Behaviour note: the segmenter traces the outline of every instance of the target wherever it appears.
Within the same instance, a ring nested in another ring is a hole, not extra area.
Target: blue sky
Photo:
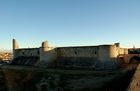
[[[15,38],[19,41],[21,47],[36,47],[40,46],[42,41],[48,40],[51,45],[59,46],[84,45],[92,45],[107,44],[111,44],[115,42],[120,42],[123,47],[132,47],[134,44],[136,47],[140,47],[140,42],[139,38],[140,34],[140,0],[0,0],[0,48],[8,49],[12,49],[12,39]]]

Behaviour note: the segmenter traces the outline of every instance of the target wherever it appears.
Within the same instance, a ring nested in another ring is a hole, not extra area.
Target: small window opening
[[[26,53],[22,52],[23,55]]]
[[[97,54],[96,50],[94,53]]]
[[[37,52],[38,56],[40,53],[38,50]]]

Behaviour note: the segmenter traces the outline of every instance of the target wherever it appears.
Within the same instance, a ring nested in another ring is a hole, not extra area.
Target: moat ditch
[[[29,67],[21,67],[15,66],[17,67],[11,66],[4,66],[0,71],[0,91],[125,91],[127,88],[134,73],[134,70],[108,70],[104,71],[82,70],[65,70],[49,69],[31,68],[33,67],[27,68]]]

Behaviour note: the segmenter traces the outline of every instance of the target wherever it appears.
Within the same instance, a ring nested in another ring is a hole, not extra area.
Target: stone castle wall
[[[57,52],[59,57],[86,57],[97,58],[98,54],[98,46],[90,46],[92,47],[88,46],[84,46],[86,47],[63,47],[57,48]]]
[[[103,63],[112,61],[116,61],[118,55],[123,54],[127,54],[128,52],[128,50],[119,47],[119,44],[108,45],[90,46],[86,46],[68,47],[64,47],[50,48],[47,41],[43,42],[41,47],[39,48],[33,48],[21,49],[17,48],[17,41],[16,43],[14,39],[13,46],[14,58],[16,58],[22,56],[26,57],[29,56],[35,56],[39,57],[40,62],[45,63],[45,65],[47,65],[51,63],[55,63],[58,64],[57,66],[71,65],[75,66],[73,65],[79,66],[83,65],[88,66],[92,66],[98,63],[98,62]]]
[[[30,48],[26,49],[18,49],[14,50],[14,58],[15,58],[22,56],[34,56],[39,57],[40,53],[39,48]]]

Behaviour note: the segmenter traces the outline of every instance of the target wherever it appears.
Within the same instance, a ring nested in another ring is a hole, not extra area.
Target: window
[[[40,51],[37,51],[38,56],[40,53]]]
[[[26,53],[22,52],[23,55]]]
[[[96,50],[94,53],[95,54],[97,54]]]
[[[76,54],[77,54],[76,50],[75,53]]]

